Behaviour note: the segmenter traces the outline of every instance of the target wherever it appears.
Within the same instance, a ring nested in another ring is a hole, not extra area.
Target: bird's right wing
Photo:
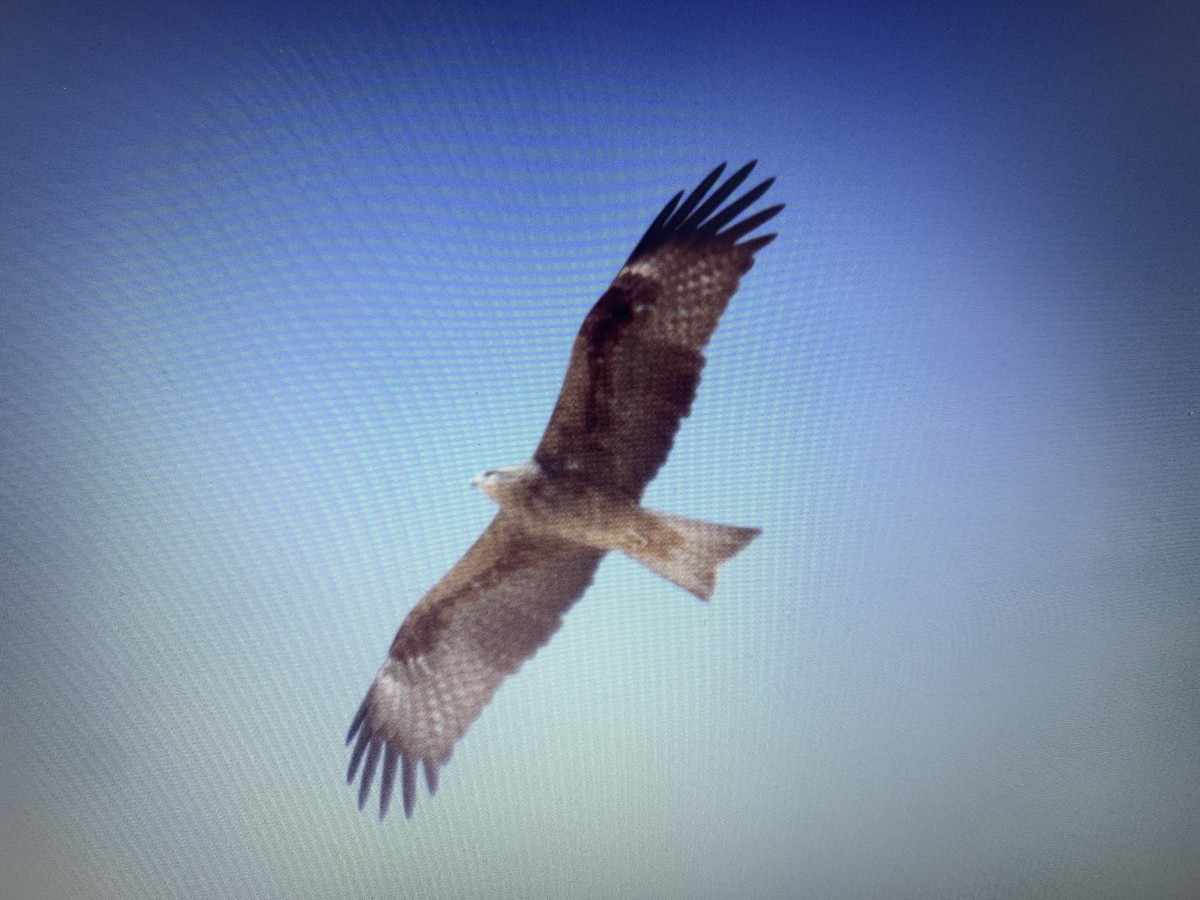
[[[449,760],[454,746],[483,709],[505,677],[515,672],[559,627],[563,614],[587,589],[604,552],[523,531],[501,511],[471,548],[407,615],[348,732],[347,744],[357,737],[346,778],[351,783],[362,766],[359,806],[364,806],[381,759],[380,816],[386,815],[399,766],[405,814],[410,817],[415,800],[417,763],[422,761],[430,794],[436,789],[438,769]]]

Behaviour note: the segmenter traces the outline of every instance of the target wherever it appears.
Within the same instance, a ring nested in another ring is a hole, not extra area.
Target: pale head
[[[510,494],[512,489],[539,475],[541,470],[539,466],[531,460],[519,465],[491,469],[471,479],[471,486],[477,488],[499,504]]]

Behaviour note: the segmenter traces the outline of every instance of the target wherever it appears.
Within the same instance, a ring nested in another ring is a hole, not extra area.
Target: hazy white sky
[[[0,571],[0,674],[8,688],[0,740],[0,872],[21,897],[571,896],[580,897],[1190,897],[1200,892],[1197,835],[1200,610],[1199,92],[1184,13],[1130,22],[1030,9],[1008,20],[983,7],[909,13],[728,7],[471,10],[388,18],[347,5],[252,15],[178,3],[172,8],[22,12],[0,40],[0,163],[6,174],[0,237]],[[344,781],[346,727],[405,612],[471,543],[493,512],[467,479],[530,454],[555,398],[575,329],[662,203],[718,163],[755,158],[787,209],[713,341],[699,399],[647,504],[765,531],[728,569],[707,606],[623,559],[610,559],[550,645],[502,688],[410,821],[359,813]]]

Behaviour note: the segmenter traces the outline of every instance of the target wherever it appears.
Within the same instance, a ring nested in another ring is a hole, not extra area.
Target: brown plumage
[[[602,557],[611,550],[623,552],[705,600],[712,596],[718,567],[759,535],[758,529],[719,525],[648,510],[638,505],[644,489],[667,458],[681,420],[688,415],[705,361],[702,352],[755,253],[776,237],[773,233],[742,240],[784,208],[778,204],[735,222],[773,184],[770,178],[723,207],[753,169],[752,161],[710,193],[725,169],[720,165],[685,199],[678,193],[654,220],[613,282],[586,317],[574,343],[562,390],[534,457],[524,465],[487,472],[474,482],[500,505],[500,512],[472,547],[408,614],[349,730],[347,744],[357,737],[346,778],[352,783],[362,766],[358,805],[363,806],[381,761],[380,817],[387,812],[396,777],[400,775],[405,814],[412,816],[418,764],[422,763],[429,793],[435,792],[440,767],[506,676],[516,671],[560,626],[563,614],[586,590]]]

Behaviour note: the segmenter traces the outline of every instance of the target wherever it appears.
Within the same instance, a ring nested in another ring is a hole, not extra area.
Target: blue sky
[[[1200,131],[1195,12],[1043,8],[745,5],[440,6],[424,13],[312,4],[260,11],[186,4],[82,10],[66,3],[15,13],[0,42],[0,432],[1,673],[6,684],[0,863],[20,897],[454,896],[727,897],[1192,896],[1200,887],[1196,858],[1200,546]],[[647,505],[765,530],[704,605],[624,559],[612,558],[551,643],[499,691],[411,822],[358,813],[344,777],[343,733],[404,614],[470,544],[494,511],[467,479],[529,455],[554,401],[575,329],[663,202],[720,162],[756,158],[786,211],[715,335],[699,397]]]

